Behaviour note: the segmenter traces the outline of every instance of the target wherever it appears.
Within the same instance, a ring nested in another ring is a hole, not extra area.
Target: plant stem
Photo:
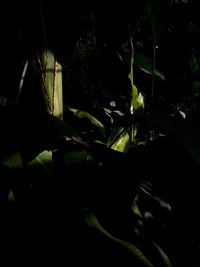
[[[151,94],[151,98],[152,104],[154,99],[154,94],[155,80],[155,68],[156,54],[156,49],[159,48],[155,45],[154,44],[153,53],[153,60],[152,75],[152,83]]]

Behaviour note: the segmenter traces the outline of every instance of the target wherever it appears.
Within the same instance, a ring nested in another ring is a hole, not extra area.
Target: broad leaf
[[[89,155],[88,151],[84,150],[80,150],[82,151],[78,151],[68,152],[64,153],[64,163],[67,165],[69,165],[80,162],[87,160],[88,155]]]
[[[54,164],[52,158],[52,152],[50,151],[44,150],[46,151],[41,152],[37,157],[30,162],[28,163],[27,168],[29,175],[29,176],[33,177],[32,176],[36,177],[39,175],[40,178],[44,178],[45,177],[51,181],[54,182],[53,172],[54,168]]]
[[[151,60],[147,57],[142,54],[137,52],[136,54],[135,52],[135,65],[142,71],[148,74],[152,75],[153,71],[153,65]],[[160,78],[160,79],[164,81],[166,80],[164,74],[162,74],[159,70],[155,69],[154,72],[156,76]]]
[[[89,120],[91,123],[93,125],[98,129],[104,139],[106,136],[106,130],[103,124],[96,118],[92,115],[87,112],[72,108],[69,108],[70,111],[77,117],[81,119],[85,118]]]
[[[55,130],[58,135],[72,137],[80,137],[80,134],[72,127],[68,124],[69,123],[64,122],[56,117],[51,115],[47,115],[49,116],[49,119],[53,129],[55,129]]]
[[[107,142],[107,146],[110,147],[114,144],[114,143],[119,137],[125,129],[124,127],[115,127],[111,132],[111,133]]]
[[[89,209],[85,208],[86,209],[82,209],[82,214],[85,221],[88,226],[94,229],[98,232],[106,237],[111,240],[118,244],[126,250],[130,252],[135,257],[146,267],[154,267],[154,266],[145,256],[140,250],[138,247],[133,244],[126,241],[120,239],[114,236],[105,229],[100,223],[96,217]]]
[[[120,152],[122,152],[126,153],[130,147],[130,138],[128,133],[126,132],[128,131],[123,131],[117,139],[113,144],[111,147],[111,148]]]
[[[144,108],[144,98],[142,94],[140,92],[137,96],[137,98],[132,97],[131,106],[130,110],[131,114],[134,114],[136,111],[137,113],[143,110]]]
[[[2,160],[1,161],[0,163],[5,166],[10,167],[8,168],[15,169],[22,168],[22,160],[20,152],[17,149],[16,151],[12,153],[8,156],[6,157]]]

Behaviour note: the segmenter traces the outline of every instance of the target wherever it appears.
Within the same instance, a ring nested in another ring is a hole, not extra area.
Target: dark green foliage
[[[0,94],[0,232],[1,240],[0,263],[29,264],[79,265],[94,266],[110,265],[152,267],[176,266],[199,266],[199,197],[198,188],[200,155],[199,128],[199,91],[200,87],[199,52],[200,33],[199,28],[199,14],[195,1],[172,1],[150,0],[109,4],[107,1],[66,2],[60,1],[33,1],[29,3],[22,1],[16,6],[16,12],[7,5],[4,11],[8,11],[7,22],[1,22],[2,29],[3,57],[2,84]],[[46,112],[41,79],[46,70],[40,69],[38,55],[48,47],[62,67],[63,83],[63,121]],[[27,69],[22,76],[26,61]]]

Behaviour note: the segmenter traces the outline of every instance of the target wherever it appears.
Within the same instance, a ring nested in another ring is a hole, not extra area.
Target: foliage
[[[18,56],[16,63],[16,73],[6,72],[7,90],[0,93],[0,120],[1,124],[0,145],[0,211],[2,219],[1,235],[3,248],[2,259],[21,263],[33,258],[36,265],[39,258],[46,263],[67,262],[66,256],[73,259],[74,265],[80,257],[85,265],[94,266],[93,258],[101,265],[107,263],[111,265],[119,264],[129,266],[197,266],[199,262],[199,221],[196,215],[198,208],[199,153],[200,149],[198,120],[199,116],[199,58],[198,44],[200,38],[198,15],[193,10],[196,4],[191,1],[174,1],[146,0],[137,2],[132,9],[129,0],[119,6],[115,2],[110,9],[99,0],[96,4],[88,2],[78,8],[72,3],[68,5],[68,10],[64,9],[64,1],[49,1],[48,5],[41,1],[28,4],[19,3],[17,24],[12,23],[13,32],[8,29],[7,42],[10,43],[9,34],[14,38]],[[13,63],[12,59],[5,61],[9,68]],[[175,20],[178,14],[180,21]],[[4,51],[10,56],[9,50]],[[16,76],[15,83],[11,81]]]

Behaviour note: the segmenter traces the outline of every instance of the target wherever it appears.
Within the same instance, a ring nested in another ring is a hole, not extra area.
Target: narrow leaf
[[[198,74],[199,76],[200,72],[200,69],[199,64],[195,55],[193,54],[192,54],[189,61],[190,71],[191,69],[192,74]]]
[[[160,246],[153,241],[151,241],[154,246],[155,246],[159,253],[166,267],[172,267],[172,266],[169,259],[162,249],[161,250]]]

